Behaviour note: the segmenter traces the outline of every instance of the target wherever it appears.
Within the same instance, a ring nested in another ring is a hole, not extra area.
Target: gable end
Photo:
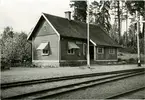
[[[37,36],[35,35],[40,36],[46,35],[49,34],[47,35],[54,34],[58,34],[56,35],[60,36],[58,32],[57,31],[50,22],[45,16],[43,13],[42,13],[35,26],[28,36],[27,39],[28,40],[32,40],[32,36],[33,37]],[[40,33],[36,31],[41,31],[43,32],[39,32],[42,34],[38,34]]]

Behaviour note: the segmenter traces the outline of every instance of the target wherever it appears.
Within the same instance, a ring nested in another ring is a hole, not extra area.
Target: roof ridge
[[[42,12],[44,14],[49,15],[55,17],[61,18],[67,20],[69,19],[62,17],[50,14]],[[71,21],[78,22],[76,23],[86,24],[87,26],[87,23],[79,21],[73,20],[69,20]],[[95,24],[89,23],[89,25],[96,26],[102,28],[100,26]]]
[[[83,34],[87,32],[84,30],[88,29],[85,27],[87,27],[87,23],[79,21],[71,20],[69,20],[66,18],[54,15],[48,14],[43,12],[43,15],[47,17],[47,18],[58,32],[60,33],[60,35],[68,37],[83,38],[87,39],[86,38],[86,34]],[[113,46],[113,45],[115,46],[119,44],[112,39],[114,38],[111,38],[107,32],[100,26],[95,24],[89,23],[91,29],[90,30],[91,33],[89,34],[92,36],[92,40],[96,42],[94,43],[98,43],[100,45],[108,45]],[[68,27],[68,25],[70,25],[73,27]],[[106,40],[102,39],[100,38],[106,38]],[[98,34],[95,33],[97,32]],[[109,40],[109,44],[108,42]]]

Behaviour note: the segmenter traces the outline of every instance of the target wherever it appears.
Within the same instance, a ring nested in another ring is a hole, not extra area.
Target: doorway
[[[90,60],[94,60],[94,46],[90,46],[89,51],[90,49]]]

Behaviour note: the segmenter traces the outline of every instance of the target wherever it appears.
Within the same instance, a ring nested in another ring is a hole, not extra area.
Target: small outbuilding
[[[49,14],[43,13],[42,14],[33,30],[32,31],[29,35],[27,39],[31,41],[32,43],[32,60],[33,64],[40,66],[51,66],[55,67],[67,65],[71,65],[72,63],[76,63],[85,64],[87,61],[87,24],[82,22],[75,21],[70,19],[70,12],[65,12],[67,18],[57,17],[59,16],[54,16]],[[100,26],[90,24],[90,56],[91,62],[104,62],[117,61],[117,50],[119,46]]]

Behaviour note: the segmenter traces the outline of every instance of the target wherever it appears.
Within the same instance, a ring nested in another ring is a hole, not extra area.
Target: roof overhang
[[[36,27],[42,16],[42,13],[41,15],[38,19],[34,27],[28,35],[27,40],[30,40],[31,38],[31,36],[33,32]]]
[[[43,12],[37,21],[37,24],[36,22],[35,26],[29,34],[27,38],[27,40],[31,40],[31,35],[32,37],[33,32],[36,28],[37,25],[41,19],[43,17],[53,29],[60,38],[60,34],[58,32],[53,26],[50,22],[46,17]]]
[[[95,46],[97,46],[95,42],[90,39],[90,42]]]

